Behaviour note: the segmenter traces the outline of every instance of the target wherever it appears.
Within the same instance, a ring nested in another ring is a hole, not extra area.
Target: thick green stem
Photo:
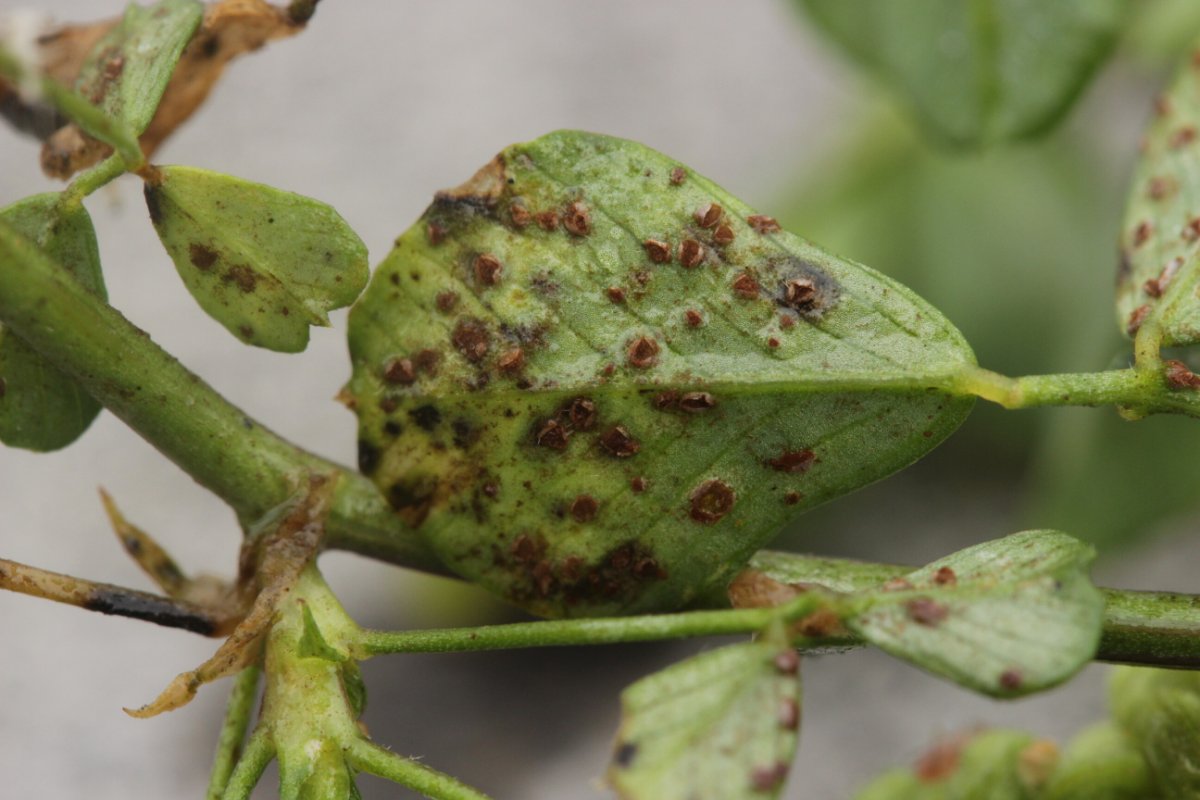
[[[268,735],[257,733],[251,736],[228,782],[222,800],[248,800],[267,766],[275,755],[275,749]]]
[[[334,475],[338,483],[327,527],[328,544],[405,565],[439,572],[439,563],[418,536],[395,516],[375,487],[363,476],[301,450],[248,417],[184,367],[114,309],[96,297],[9,226],[0,224],[0,320],[57,366],[77,379],[94,397],[199,482],[230,504],[247,526],[288,500],[308,472]]]
[[[363,631],[360,640],[361,651],[355,654],[359,658],[398,652],[417,653],[452,652],[651,641],[705,636],[756,633],[778,620],[791,621],[815,611],[824,601],[816,596],[805,596],[782,608],[696,611],[672,614],[535,622],[465,628],[399,632]]]
[[[250,666],[237,676],[228,702],[225,719],[222,727],[205,800],[222,800],[235,767],[241,756],[246,733],[251,719],[261,670],[258,666]]]
[[[1119,663],[1195,669],[1200,667],[1200,596],[1160,592],[1147,592],[1104,589],[1107,600],[1102,638],[1097,659]]]

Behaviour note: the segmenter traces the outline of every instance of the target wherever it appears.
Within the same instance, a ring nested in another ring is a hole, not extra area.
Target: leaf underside
[[[74,380],[53,366],[23,341],[0,325],[0,441],[10,446],[39,451],[52,451],[69,445],[83,433],[99,413],[100,405]],[[46,193],[29,197],[0,211],[0,219],[41,248],[44,253],[101,298],[106,297],[95,234],[90,217],[81,205],[68,210],[59,205],[59,193]]]
[[[172,166],[158,168],[159,180],[146,184],[146,200],[154,226],[186,286],[204,310],[245,343],[283,352],[299,352],[307,346],[310,325],[328,326],[327,311],[351,304],[368,280],[367,248],[337,212],[324,203],[275,188],[200,169]]]
[[[895,582],[864,599],[864,610],[846,621],[847,627],[890,653],[975,690],[997,697],[1022,696],[1063,682],[1093,658],[1099,642],[1105,599],[1086,574],[1095,550],[1076,539],[1054,531],[1027,531],[965,549],[906,575],[903,584]]]
[[[679,607],[726,581],[780,526],[800,512],[914,462],[958,426],[973,402],[935,390],[974,358],[959,334],[941,315],[903,287],[862,266],[839,259],[784,231],[706,179],[640,144],[594,134],[562,131],[506,150],[462,188],[439,194],[422,219],[399,238],[350,316],[350,346],[355,369],[345,397],[360,417],[360,467],[380,485],[401,518],[419,530],[450,568],[540,615],[584,615]]]
[[[1153,318],[1163,327],[1163,346],[1192,345],[1200,341],[1200,210],[1200,55],[1194,54],[1184,62],[1166,93],[1156,102],[1156,113],[1147,132],[1134,176],[1121,235],[1121,255],[1117,287],[1117,310],[1119,326],[1129,336]]]
[[[924,127],[940,140],[959,145],[980,145],[1035,135],[1056,122],[1069,108],[1114,43],[1128,5],[1127,0],[975,0],[801,0],[812,19],[854,57],[872,69],[905,98]]]
[[[798,660],[792,651],[764,642],[729,646],[694,657],[637,682],[622,693],[622,723],[608,780],[624,800],[730,800],[775,798],[781,790],[796,749],[800,719],[800,683],[795,670]]]

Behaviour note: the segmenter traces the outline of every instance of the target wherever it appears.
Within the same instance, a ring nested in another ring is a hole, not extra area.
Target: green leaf
[[[1145,761],[1128,736],[1111,722],[1104,722],[1087,729],[1073,739],[1039,800],[1149,800],[1160,796],[1155,790]]]
[[[1192,800],[1200,795],[1200,771],[1196,763],[1196,754],[1200,744],[1200,675],[1194,672],[1123,667],[1114,671],[1110,692],[1114,720],[1132,738],[1148,765],[1162,797],[1168,800]]]
[[[937,745],[922,757],[912,770],[896,770],[882,776],[856,795],[856,800],[1028,800],[1042,795],[1038,793],[1054,769],[1057,761],[1057,749],[1050,741],[1038,740],[1023,731],[991,730],[952,737]]]
[[[51,451],[67,446],[84,432],[99,413],[100,405],[72,379],[53,366],[23,341],[0,325],[0,440],[10,446],[39,451]],[[106,297],[95,234],[90,217],[81,204],[67,209],[60,205],[58,192],[33,196],[0,210],[0,219],[35,244],[50,258],[66,269],[87,288],[102,298]]]
[[[128,130],[135,138],[143,132],[151,121],[182,52],[203,18],[203,4],[194,0],[162,0],[152,6],[143,7],[135,3],[129,4],[122,20],[94,45],[80,71],[75,90]],[[90,134],[102,139],[93,129]]]
[[[936,138],[955,145],[988,144],[1035,135],[1054,124],[1068,109],[1112,47],[1128,6],[1127,0],[975,0],[801,0],[812,19],[856,59],[875,72],[905,98],[924,127]]]
[[[746,567],[782,584],[817,584],[837,592],[848,593],[872,589],[892,578],[904,575],[910,568],[843,559],[824,558],[787,552],[760,550],[751,559]]]
[[[798,660],[793,650],[762,641],[721,648],[686,660],[631,685],[622,695],[622,722],[608,779],[623,800],[730,800],[778,797],[797,745],[800,710]]]
[[[799,512],[890,474],[922,456],[959,425],[973,402],[939,391],[974,358],[954,326],[912,292],[867,268],[831,255],[775,226],[709,181],[640,144],[593,134],[561,131],[506,150],[467,185],[439,195],[420,222],[400,237],[350,316],[350,346],[355,368],[346,396],[360,417],[360,466],[453,570],[518,604],[546,616],[606,614],[679,607],[728,581],[748,558]]]
[[[351,304],[368,279],[367,252],[361,240],[331,206],[303,196],[202,169],[172,166],[158,168],[158,178],[146,184],[145,195],[153,224],[188,289],[205,311],[245,343],[285,352],[299,352],[307,345],[310,325],[329,325],[327,311]]]
[[[1162,346],[1191,345],[1200,342],[1200,300],[1195,293],[1200,283],[1200,62],[1190,57],[1185,60],[1165,94],[1156,103],[1156,115],[1147,131],[1130,192],[1120,239],[1121,257],[1117,288],[1117,314],[1120,328],[1131,337],[1143,325],[1154,323],[1162,327]]]
[[[1105,599],[1089,580],[1087,569],[1094,556],[1093,548],[1056,531],[1027,531],[971,547],[913,572],[858,601],[862,606],[844,621],[848,628],[887,652],[984,694],[999,697],[1021,696],[1060,684],[1094,657],[1099,640]]]

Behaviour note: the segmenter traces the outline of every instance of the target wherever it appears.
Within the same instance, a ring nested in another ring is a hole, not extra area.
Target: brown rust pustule
[[[654,366],[657,362],[657,358],[660,351],[660,347],[655,339],[649,336],[642,336],[633,340],[628,346],[626,352],[628,364],[639,369],[644,369]]]
[[[706,229],[715,228],[722,220],[724,213],[722,207],[714,202],[710,202],[697,210],[694,215],[697,224]]]
[[[678,407],[682,410],[689,413],[700,413],[711,409],[715,407],[717,403],[713,395],[707,392],[687,392],[680,395],[678,402]]]
[[[949,615],[949,611],[946,606],[928,597],[917,597],[905,602],[905,609],[909,618],[921,625],[929,627],[935,627]]]
[[[672,257],[672,249],[670,244],[665,241],[652,239],[648,239],[643,242],[643,246],[650,260],[655,263],[666,263],[670,261]]]
[[[503,267],[499,259],[491,253],[483,253],[476,256],[472,265],[476,281],[480,285],[486,287],[494,287],[500,283],[503,271]]]
[[[564,409],[566,420],[574,430],[583,431],[589,431],[594,427],[597,419],[597,410],[595,402],[585,397],[579,397],[572,400]]]
[[[497,359],[497,366],[502,372],[513,374],[520,372],[524,368],[525,362],[524,352],[520,347],[516,347],[507,351]]]
[[[591,233],[591,215],[587,205],[581,201],[574,201],[567,206],[562,217],[562,226],[569,233],[577,237],[585,237]]]
[[[749,215],[746,220],[753,230],[760,234],[771,234],[781,232],[781,227],[777,221],[772,217],[765,215]]]
[[[640,444],[623,425],[615,425],[600,435],[599,440],[600,447],[611,456],[618,458],[628,458],[637,454],[641,448]]]
[[[737,275],[731,283],[731,287],[735,295],[740,298],[750,300],[759,298],[761,288],[759,282],[751,273],[743,271]]]
[[[777,456],[766,461],[766,464],[776,471],[792,474],[801,474],[808,471],[816,461],[815,453],[810,449],[805,448],[796,450],[785,450]]]
[[[719,246],[725,246],[733,242],[735,238],[735,233],[733,228],[728,224],[721,224],[713,231],[713,242]]]
[[[785,315],[793,312],[800,317],[810,321],[817,320],[836,305],[840,292],[840,287],[830,275],[816,265],[795,257],[789,257],[782,262],[773,262],[782,278],[774,291],[774,300]]]
[[[478,363],[486,356],[490,348],[490,335],[485,324],[480,320],[468,317],[460,319],[451,335],[451,343],[467,360],[473,363]]]
[[[569,510],[570,515],[579,523],[585,523],[594,519],[599,509],[599,503],[593,496],[582,494],[574,498],[570,505]]]
[[[1193,390],[1200,389],[1200,376],[1190,370],[1188,366],[1179,360],[1165,360],[1164,365],[1164,375],[1169,386],[1174,389],[1182,389]]]
[[[679,262],[685,268],[692,269],[700,265],[704,258],[705,254],[704,247],[698,241],[689,238],[683,240],[679,247]]]
[[[689,516],[695,521],[707,524],[715,523],[731,511],[736,501],[736,493],[730,485],[719,479],[709,479],[698,485],[689,495]]]
[[[539,446],[563,452],[567,448],[571,432],[568,428],[555,419],[550,419],[541,424],[536,430],[534,436],[535,443]]]

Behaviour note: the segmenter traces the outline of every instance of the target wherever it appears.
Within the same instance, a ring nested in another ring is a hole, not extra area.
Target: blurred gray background
[[[1102,368],[1123,355],[1111,318],[1112,252],[1129,165],[1155,89],[1178,43],[1161,31],[1128,44],[1051,142],[982,157],[931,154],[882,95],[815,34],[786,0],[443,1],[436,3],[324,0],[307,32],[235,62],[204,108],[156,155],[156,161],[206,167],[318,197],[339,209],[379,260],[439,188],[456,185],[505,145],[566,126],[633,138],[671,154],[810,238],[907,281],[961,325],[986,366],[1011,371]],[[1116,553],[1097,568],[1100,579],[1128,586],[1196,591],[1195,432],[1172,421],[1150,421],[1131,435],[1110,410],[1006,413],[981,407],[958,437],[910,472],[807,516],[783,538],[786,546],[874,559],[919,563],[956,548],[1027,527],[1061,526]],[[213,641],[6,593],[0,599],[0,797],[201,798],[227,687],[207,686],[187,709],[144,722],[123,715],[213,652]],[[505,798],[599,798],[622,686],[706,644],[448,656],[398,656],[367,663],[368,723],[378,740]],[[240,534],[229,511],[110,416],[104,413],[76,445],[51,456],[0,449],[0,556],[92,579],[148,588],[107,530],[95,490],[102,483],[132,520],[157,535],[190,571],[232,574]],[[190,301],[146,220],[139,182],[127,177],[91,198],[112,303],[188,366],[259,420],[323,455],[354,463],[355,421],[332,397],[348,376],[343,313],[298,357],[245,349]],[[980,724],[1024,726],[1060,740],[1104,713],[1104,667],[1090,667],[1069,687],[1017,704],[984,701],[874,652],[807,660],[804,734],[787,797],[843,799],[885,766],[911,761],[938,735]],[[345,555],[329,554],[321,567],[362,624],[395,628],[515,619],[476,590]],[[0,206],[52,186],[37,170],[37,144],[1,129]],[[59,0],[38,6],[68,22],[118,13],[122,4]],[[409,797],[398,788],[363,778],[364,797]],[[1035,301],[1012,295],[1013,282],[1023,282]]]

